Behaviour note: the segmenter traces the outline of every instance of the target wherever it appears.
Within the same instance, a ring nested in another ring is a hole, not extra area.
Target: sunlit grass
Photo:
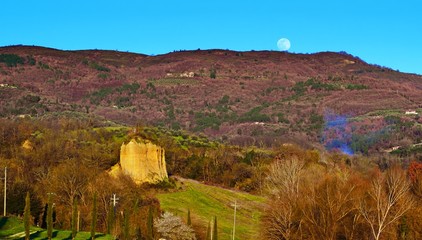
[[[264,198],[262,197],[249,194],[206,185],[193,181],[185,180],[181,186],[182,190],[176,192],[157,195],[164,210],[169,211],[186,219],[188,209],[190,209],[192,218],[192,223],[195,227],[200,229],[204,232],[209,222],[216,216],[218,220],[219,239],[230,239],[232,233],[233,225],[234,202],[237,201],[238,206],[236,220],[236,239],[259,239],[260,227],[260,218],[262,213]]]
[[[24,225],[22,220],[15,217],[2,217],[0,220],[0,239],[24,239],[25,234]],[[47,239],[47,230],[34,226],[32,226],[30,232],[31,239],[37,239],[41,240]],[[53,238],[51,239],[72,239],[71,231],[67,230],[61,231],[63,230],[53,230],[52,234]],[[78,232],[75,238],[80,240],[84,239],[86,240],[91,239],[89,232]],[[96,239],[103,240],[110,240],[115,238],[110,235],[100,233],[96,233]]]

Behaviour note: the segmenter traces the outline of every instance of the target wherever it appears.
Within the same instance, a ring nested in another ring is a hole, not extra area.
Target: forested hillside
[[[183,187],[176,176],[194,179],[214,186],[252,193],[263,197],[267,207],[260,207],[259,220],[255,227],[262,238],[277,239],[285,235],[292,239],[313,239],[317,236],[325,236],[324,239],[395,239],[403,235],[408,239],[420,239],[420,213],[422,166],[415,157],[400,157],[391,153],[378,158],[359,155],[350,156],[337,151],[328,152],[310,148],[306,149],[292,144],[282,144],[272,148],[240,147],[209,140],[203,136],[189,134],[185,132],[139,125],[132,128],[117,126],[105,126],[103,122],[78,118],[60,117],[42,120],[26,119],[11,120],[1,119],[0,130],[0,158],[2,166],[8,166],[8,214],[23,215],[26,191],[30,193],[32,222],[44,228],[49,195],[54,203],[54,229],[71,229],[72,209],[76,204],[80,212],[81,231],[89,231],[92,211],[93,195],[97,196],[97,231],[119,236],[148,234],[149,215],[158,221],[163,210],[161,203],[165,198],[156,195],[170,193],[169,198],[180,196],[179,201],[189,201],[189,190]],[[170,179],[155,185],[136,185],[131,178],[123,175],[115,179],[106,172],[119,160],[120,145],[135,136],[145,138],[165,148],[167,165]],[[196,221],[193,226],[198,238],[203,239],[206,234],[206,219],[211,219],[220,212],[210,209],[209,217],[202,211],[199,203],[192,202],[189,206]],[[224,210],[218,218],[224,219],[224,235],[230,235],[228,221],[232,215],[231,210]],[[109,215],[115,211],[110,206],[113,193],[119,198],[116,210],[123,214]],[[236,198],[229,197],[220,205],[228,208]],[[245,203],[239,214],[245,214],[249,211],[247,206],[259,203]],[[249,234],[243,232],[243,239],[252,239],[256,232]],[[178,208],[169,206],[168,199],[163,209],[169,210]],[[239,231],[248,223],[244,221],[238,224]],[[155,234],[160,234],[160,228],[154,228]],[[178,211],[188,211],[179,207]],[[378,217],[386,219],[379,222]],[[114,225],[110,228],[111,218]],[[187,206],[180,202],[178,206]]]

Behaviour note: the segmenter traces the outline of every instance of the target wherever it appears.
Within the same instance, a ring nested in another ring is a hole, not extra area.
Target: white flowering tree
[[[154,224],[161,239],[172,240],[196,240],[194,231],[191,226],[189,226],[183,222],[181,218],[176,216],[169,212],[164,212],[160,218],[154,221]]]

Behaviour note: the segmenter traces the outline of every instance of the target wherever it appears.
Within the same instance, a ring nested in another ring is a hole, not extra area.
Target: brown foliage
[[[378,170],[374,171],[369,180],[357,171],[337,162],[328,162],[323,165],[315,164],[304,164],[303,160],[296,158],[297,154],[292,157],[276,160],[270,167],[270,171],[266,182],[271,199],[263,218],[264,236],[269,239],[385,239],[391,239],[406,235],[410,239],[419,239],[415,236],[420,236],[420,223],[417,223],[419,207],[415,206],[410,190],[410,183],[405,171],[398,167],[392,167],[383,173]],[[413,208],[415,212],[408,211]]]

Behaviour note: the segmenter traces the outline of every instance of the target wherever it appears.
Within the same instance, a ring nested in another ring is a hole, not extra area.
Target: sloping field
[[[218,227],[219,239],[231,239],[232,235],[234,219],[234,203],[237,202],[237,208],[235,234],[235,239],[259,239],[260,231],[260,219],[264,206],[264,198],[246,193],[234,191],[212,186],[205,185],[191,180],[181,180],[180,185],[180,191],[158,195],[162,208],[186,219],[188,209],[190,209],[192,222],[193,226],[197,231],[201,237],[205,235],[208,224],[216,215],[218,222]]]

